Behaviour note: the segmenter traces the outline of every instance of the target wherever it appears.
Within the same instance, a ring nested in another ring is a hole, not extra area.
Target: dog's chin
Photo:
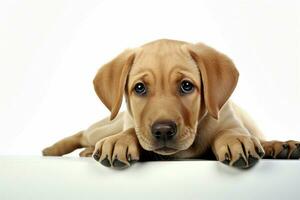
[[[179,150],[180,152],[180,150],[168,147],[164,147],[157,149],[153,150],[153,152],[154,152],[161,155],[171,155],[177,153]]]

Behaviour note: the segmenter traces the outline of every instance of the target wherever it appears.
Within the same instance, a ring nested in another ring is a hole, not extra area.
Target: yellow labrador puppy
[[[97,94],[106,107],[111,111],[111,116],[72,136],[64,139],[43,150],[43,156],[60,156],[79,148],[85,148],[79,155],[84,156],[92,156],[104,166],[120,168],[128,167],[134,161],[160,159],[205,158],[211,155],[216,159],[226,164],[239,168],[247,168],[253,166],[261,157],[276,158],[285,158],[298,159],[300,155],[300,142],[292,141],[283,142],[275,141],[265,141],[260,131],[246,113],[232,102],[228,100],[235,88],[238,81],[239,74],[230,58],[223,54],[201,43],[193,44],[181,41],[167,40],[156,40],[138,48],[126,50],[101,68],[94,79],[94,87]],[[127,106],[127,111],[118,114],[124,95]]]

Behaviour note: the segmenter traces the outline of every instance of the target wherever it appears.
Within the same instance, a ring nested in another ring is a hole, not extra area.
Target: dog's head
[[[159,40],[147,44],[139,48],[125,51],[110,62],[103,66],[98,72],[94,80],[94,84],[95,90],[100,99],[111,112],[111,119],[115,118],[120,108],[124,93],[126,99],[128,111],[132,117],[134,122],[137,136],[142,147],[149,151],[153,151],[159,154],[168,155],[187,149],[193,144],[197,130],[198,121],[209,113],[213,118],[218,119],[218,113],[232,93],[237,83],[238,77],[238,72],[230,59],[226,56],[203,44],[190,44],[185,42],[170,40]]]

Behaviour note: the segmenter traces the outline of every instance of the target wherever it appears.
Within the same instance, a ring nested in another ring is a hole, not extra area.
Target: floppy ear
[[[230,58],[214,49],[207,46],[203,44],[199,43],[194,45],[189,45],[188,49],[192,57],[195,61],[200,71],[201,76],[203,84],[204,94],[204,101],[208,111],[215,119],[218,119],[218,114],[220,110],[225,103],[229,98],[237,85],[239,74],[233,63]]]
[[[129,72],[134,59],[134,54],[132,50],[126,50],[111,61],[100,68],[97,73],[93,81],[94,87],[96,93],[100,99],[104,104],[111,112],[110,120],[114,119],[118,113],[121,106],[122,101],[126,83]]]

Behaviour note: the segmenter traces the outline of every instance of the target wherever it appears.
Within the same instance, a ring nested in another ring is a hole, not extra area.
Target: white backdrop
[[[300,139],[300,34],[300,7],[298,1],[227,1],[187,1],[154,1],[131,1],[96,0],[82,1],[55,0],[51,1],[27,0],[7,0],[0,3],[0,154],[40,154],[41,149],[55,141],[87,127],[92,123],[109,114],[93,91],[92,80],[98,68],[125,48],[137,46],[155,39],[166,38],[196,42],[201,41],[225,53],[234,60],[241,74],[238,86],[232,98],[252,114],[269,139]]]

